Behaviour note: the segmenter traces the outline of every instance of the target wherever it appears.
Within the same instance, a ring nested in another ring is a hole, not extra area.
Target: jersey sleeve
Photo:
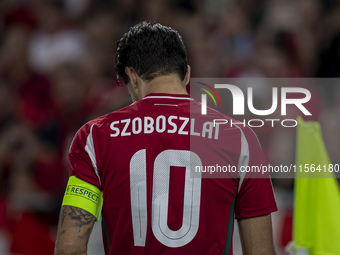
[[[270,177],[268,173],[256,172],[250,171],[252,169],[261,169],[262,166],[267,166],[267,163],[260,145],[256,136],[250,128],[242,128],[241,134],[244,140],[244,144],[248,144],[248,150],[245,150],[248,155],[247,165],[249,170],[244,175],[240,174],[239,190],[238,191],[235,207],[235,219],[254,217],[269,214],[277,210],[276,202]]]
[[[89,123],[86,124],[78,131],[73,140],[69,153],[69,175],[70,175],[63,200],[62,205],[73,206],[80,208],[89,212],[96,217],[98,222],[100,219],[101,211],[103,203],[103,200],[100,175],[98,171],[98,163],[96,151],[98,152],[98,147],[96,148],[96,141],[94,133],[94,129],[95,123]]]
[[[90,122],[82,127],[77,133],[74,138],[69,152],[69,177],[74,176],[86,182],[95,186],[101,190],[101,180],[100,175],[98,169],[99,162],[98,161],[98,150],[95,137],[95,132],[94,128],[96,123]]]

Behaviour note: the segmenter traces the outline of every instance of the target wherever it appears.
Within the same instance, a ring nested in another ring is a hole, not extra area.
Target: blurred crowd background
[[[72,139],[77,130],[89,120],[132,103],[125,86],[118,86],[114,69],[116,48],[116,42],[129,27],[142,20],[156,21],[178,30],[183,37],[186,46],[193,77],[258,77],[267,78],[340,77],[340,3],[334,0],[133,0],[0,0],[0,254],[52,254],[55,240],[58,215],[63,194],[68,177],[67,154]],[[333,163],[340,163],[340,86],[333,83],[328,86],[314,85],[312,94],[313,120],[318,120],[322,123],[326,145]],[[274,179],[274,187],[280,210],[274,218],[275,240],[279,254],[284,254],[283,247],[291,240],[292,204],[293,181],[289,179]],[[294,163],[294,132],[279,129],[256,129],[269,162],[273,164]],[[261,100],[261,84],[255,91]]]

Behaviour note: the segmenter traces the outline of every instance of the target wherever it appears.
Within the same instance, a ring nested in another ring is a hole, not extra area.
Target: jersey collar
[[[163,99],[181,99],[188,100],[192,100],[194,99],[190,98],[190,95],[184,94],[178,94],[160,93],[151,93],[147,95],[143,98],[143,100],[148,99],[158,99],[156,98]]]

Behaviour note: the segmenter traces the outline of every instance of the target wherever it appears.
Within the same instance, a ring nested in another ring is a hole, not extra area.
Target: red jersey
[[[107,255],[120,254],[222,254],[232,254],[232,238],[234,218],[253,217],[268,214],[277,210],[270,178],[251,178],[235,172],[229,172],[221,176],[208,173],[204,170],[213,167],[232,166],[238,169],[242,166],[258,166],[266,164],[259,142],[250,128],[235,124],[231,126],[213,125],[213,119],[232,119],[216,111],[209,109],[206,116],[200,115],[201,105],[186,95],[160,94],[149,94],[143,99],[136,102],[129,106],[93,120],[83,126],[76,134],[69,153],[69,164],[70,174],[98,187],[103,193],[102,223],[104,247]]]

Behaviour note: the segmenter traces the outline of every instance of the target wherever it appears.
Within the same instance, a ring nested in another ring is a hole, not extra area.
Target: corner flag
[[[331,163],[324,144],[319,123],[310,121],[306,122],[298,116],[297,139],[296,163],[295,190],[294,215],[293,232],[293,241],[292,254],[329,255],[340,255],[340,197],[339,186],[335,178],[333,166]]]

